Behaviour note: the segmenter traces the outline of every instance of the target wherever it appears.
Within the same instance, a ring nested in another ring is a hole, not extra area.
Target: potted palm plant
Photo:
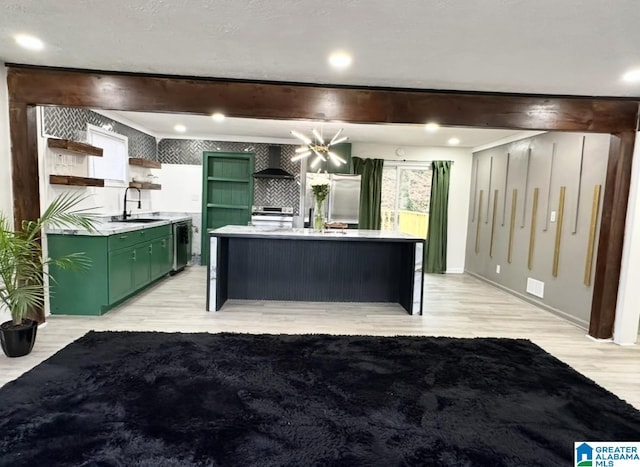
[[[79,227],[90,231],[94,231],[94,217],[85,209],[78,209],[78,206],[86,197],[68,192],[57,197],[37,220],[23,221],[21,229],[11,230],[8,217],[0,212],[0,304],[10,311],[12,319],[0,324],[0,342],[3,350],[8,357],[18,357],[30,353],[35,342],[38,322],[30,318],[39,309],[44,306],[47,271],[46,265],[54,265],[60,268],[75,268],[86,267],[90,261],[80,252],[56,258],[44,257],[41,244],[41,236],[43,229],[48,227],[57,228]]]

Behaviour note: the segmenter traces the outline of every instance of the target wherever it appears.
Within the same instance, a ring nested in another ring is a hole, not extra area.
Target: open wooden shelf
[[[104,187],[104,179],[91,178],[68,175],[55,175],[51,174],[49,178],[50,184],[64,185],[77,186],[87,186]]]
[[[98,147],[93,146],[86,143],[83,143],[66,139],[48,138],[47,143],[48,147],[51,148],[60,149],[82,155],[99,157],[103,157],[103,149]]]
[[[157,169],[161,168],[161,163],[157,161],[147,159],[139,158],[129,158],[129,165],[133,165],[142,167],[147,168],[155,168]]]
[[[129,182],[129,187],[141,189],[158,190],[162,189],[161,188],[161,184],[157,184],[145,182]]]

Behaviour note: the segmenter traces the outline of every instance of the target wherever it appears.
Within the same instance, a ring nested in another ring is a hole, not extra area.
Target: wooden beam
[[[20,228],[23,220],[37,219],[40,214],[40,206],[37,141],[36,116],[35,106],[30,106],[10,100],[9,106],[10,122],[10,135],[12,150],[12,183],[15,227]]]
[[[635,130],[637,103],[629,99],[543,96],[493,93],[410,90],[386,88],[354,88],[315,85],[142,75],[9,65],[8,84],[11,99],[26,104],[43,104],[116,110],[189,113],[206,115],[219,111],[233,117],[258,118],[336,120],[359,123],[423,123],[434,120],[442,125],[533,130],[614,132]]]
[[[601,339],[612,338],[620,274],[631,173],[632,158],[635,139],[635,132],[625,132],[611,137],[605,187],[602,207],[602,211],[592,303],[589,328],[589,336]]]

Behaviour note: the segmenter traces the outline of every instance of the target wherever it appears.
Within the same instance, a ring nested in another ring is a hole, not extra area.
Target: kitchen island
[[[424,239],[398,232],[354,229],[319,232],[309,229],[267,229],[248,226],[226,226],[209,231],[210,258],[207,276],[207,311],[218,311],[228,299],[300,301],[338,302],[387,302],[398,303],[410,314],[422,314],[423,294],[423,273],[422,266]]]

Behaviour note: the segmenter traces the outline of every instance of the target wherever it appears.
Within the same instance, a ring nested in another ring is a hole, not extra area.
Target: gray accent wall
[[[268,168],[268,148],[271,144],[184,139],[161,139],[158,145],[158,157],[160,162],[168,164],[179,164],[202,165],[203,151],[238,152],[249,152],[255,154],[255,170],[259,171]],[[295,176],[295,180],[256,178],[254,185],[254,205],[267,206],[284,206],[293,207],[295,215],[298,215],[300,191],[300,162],[291,162],[291,157],[295,156],[295,145],[275,145],[281,147],[281,167]]]
[[[583,283],[593,200],[594,185],[601,184],[600,206],[602,206],[609,145],[609,135],[573,133],[547,133],[541,135],[474,153],[469,212],[465,269],[564,316],[584,326],[589,323],[601,211],[598,216],[590,287]],[[553,276],[552,271],[557,223],[551,220],[553,211],[558,215],[560,186],[566,186],[566,192],[557,278]],[[539,194],[532,270],[527,267],[531,230],[534,189],[539,187]],[[518,190],[513,238],[512,261],[508,263],[508,250],[513,189]],[[526,292],[528,277],[544,282],[544,297],[540,298]],[[498,188],[498,193],[492,257],[490,257],[490,247],[494,200],[494,192]],[[584,141],[581,189],[579,193],[580,165]],[[505,184],[508,153],[509,169],[505,198]],[[479,191],[483,189],[483,203],[479,206]],[[549,176],[554,145],[553,170]],[[476,253],[476,235],[479,231],[478,248]],[[499,264],[501,273],[495,272]],[[531,159],[527,162],[529,150]]]
[[[87,130],[87,124],[91,124],[128,137],[128,147],[129,157],[157,160],[157,145],[155,137],[94,112],[89,109],[51,106],[43,106],[42,109],[44,134],[63,139],[78,140],[78,132]]]

